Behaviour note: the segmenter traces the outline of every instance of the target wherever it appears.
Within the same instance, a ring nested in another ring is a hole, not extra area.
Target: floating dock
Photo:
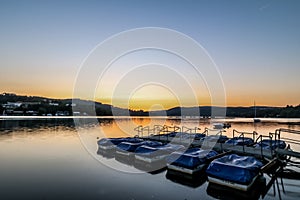
[[[292,147],[296,147],[295,149],[300,150],[300,141],[298,135],[300,135],[300,131],[288,129],[276,129],[274,133],[270,133],[267,135],[261,135],[256,132],[241,132],[233,129],[232,138],[223,135],[224,129],[210,129],[206,128],[201,132],[200,128],[193,128],[173,126],[163,126],[157,125],[152,128],[139,126],[134,129],[138,134],[133,139],[145,141],[153,141],[161,143],[165,147],[168,145],[181,146],[182,148],[174,153],[182,153],[181,156],[194,148],[200,148],[203,150],[213,150],[217,152],[217,156],[208,159],[205,163],[210,165],[215,162],[219,158],[223,158],[228,155],[232,157],[234,153],[242,157],[254,157],[264,165],[259,166],[257,177],[262,177],[254,180],[247,187],[242,184],[242,188],[234,184],[227,184],[231,181],[220,179],[221,182],[215,181],[209,181],[208,189],[214,182],[218,185],[230,185],[235,190],[251,193],[258,188],[261,190],[258,194],[264,197],[270,189],[272,185],[277,184],[278,193],[280,193],[279,184],[277,178],[286,175],[298,180],[300,179],[300,173],[296,171],[290,171],[290,174],[286,174],[289,166],[300,168],[300,152],[293,150]],[[174,169],[166,167],[167,158],[160,160],[155,165],[151,162],[145,162],[139,163],[141,160],[146,161],[150,158],[144,158],[131,160],[128,164],[133,164],[136,168],[141,169],[147,166],[146,171],[151,174],[158,173],[167,168],[167,178],[186,185],[198,186],[203,184],[202,178],[197,177],[200,175],[206,178],[207,174],[205,172],[197,173],[186,171],[187,167],[182,170]],[[150,156],[153,152],[150,147],[144,147],[143,151],[147,151]],[[268,176],[270,179],[267,184],[264,175]],[[106,142],[104,138],[103,142],[98,141],[98,146]],[[163,158],[168,157],[170,153],[163,154]],[[108,140],[114,140],[117,138],[108,138]],[[161,153],[158,147],[156,151]],[[138,158],[138,152],[134,152]],[[115,156],[115,160],[121,161]],[[116,149],[120,146],[114,145]],[[128,140],[133,138],[125,138]],[[283,185],[281,180],[282,188]]]
[[[200,129],[196,127],[192,128],[173,126],[163,126],[156,125],[152,129],[147,126],[145,127],[139,126],[135,128],[138,137],[148,140],[158,141],[166,143],[170,143],[179,144],[183,145],[187,147],[200,147],[204,149],[212,149],[219,152],[224,152],[228,151],[239,154],[255,156],[256,157],[271,159],[276,158],[287,158],[294,157],[300,159],[300,152],[295,151],[290,148],[290,145],[283,149],[277,148],[264,149],[263,147],[259,148],[254,148],[253,146],[241,145],[233,145],[215,141],[206,140],[205,137],[202,139],[197,139],[197,134],[202,134],[206,136],[211,136],[222,137],[223,129],[211,129],[205,128],[204,132],[198,132]],[[241,132],[233,129],[233,137],[238,137],[243,138],[250,137],[254,140],[256,144],[263,141],[265,139],[269,140],[276,144],[281,140],[283,140],[288,143],[291,143],[300,146],[300,140],[293,139],[286,137],[281,137],[281,133],[283,132],[294,135],[300,135],[300,131],[288,129],[278,129],[273,133],[269,133],[269,136],[264,135],[260,135],[255,131],[251,133],[247,132]]]

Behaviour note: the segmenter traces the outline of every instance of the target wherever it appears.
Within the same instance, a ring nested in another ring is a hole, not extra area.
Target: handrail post
[[[242,136],[243,142],[243,153],[245,153],[245,144],[244,133],[242,133],[243,138]]]
[[[263,154],[263,150],[262,139],[262,135],[261,135],[257,138],[257,142],[260,138],[260,143],[261,155],[262,159],[264,157]]]
[[[140,137],[141,128],[144,126],[140,125],[136,127],[135,126],[134,130],[137,131],[137,135]]]
[[[255,135],[257,135],[259,134],[255,131],[253,131],[253,136],[252,134],[253,138],[253,141],[256,141]]]

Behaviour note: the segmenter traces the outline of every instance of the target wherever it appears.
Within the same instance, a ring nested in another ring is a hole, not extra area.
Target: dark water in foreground
[[[213,188],[204,180],[199,180],[195,182],[172,179],[165,171],[156,174],[152,174],[140,171],[131,166],[117,162],[113,159],[107,159],[97,154],[97,137],[114,137],[134,135],[133,128],[138,125],[149,125],[158,124],[179,125],[180,121],[173,119],[161,119],[137,118],[133,119],[123,118],[114,119],[100,119],[100,123],[91,122],[87,119],[83,127],[75,127],[72,119],[0,119],[0,199],[217,199],[237,199],[245,198],[218,188]],[[231,121],[233,127],[226,132],[230,137],[233,129],[244,131],[256,131],[264,135],[278,128],[290,128],[300,130],[300,126],[281,124],[276,121],[264,122],[254,126],[251,120],[235,119]],[[264,199],[300,199],[300,180],[283,179],[284,189],[279,178],[278,183],[272,186]],[[191,127],[198,126],[202,128],[210,125],[208,121],[201,121],[186,119],[182,124]]]

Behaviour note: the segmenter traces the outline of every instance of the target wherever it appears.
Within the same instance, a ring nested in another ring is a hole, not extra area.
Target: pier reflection
[[[290,164],[285,168],[281,170],[280,170],[273,174],[267,174],[266,176],[267,180],[267,184],[264,193],[262,194],[262,198],[268,197],[272,198],[283,199],[296,199],[300,197],[300,167],[299,165],[295,166],[290,166]]]
[[[222,186],[213,183],[209,183],[207,189],[207,193],[208,195],[218,199],[228,200],[237,199],[252,200],[259,199],[265,190],[266,185],[266,181],[265,178],[261,177],[257,179],[257,181],[249,191],[241,191]]]

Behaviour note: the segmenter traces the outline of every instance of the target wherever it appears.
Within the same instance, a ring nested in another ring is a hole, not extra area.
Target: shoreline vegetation
[[[167,110],[151,111],[135,110],[120,108],[98,102],[78,99],[56,99],[34,96],[27,96],[10,93],[2,93],[0,96],[0,115],[9,116],[90,116],[94,116],[96,111],[96,116],[174,116],[200,116],[204,118],[210,118],[212,109],[217,109],[225,114],[226,110],[226,117],[234,117],[253,118],[255,106],[247,107],[222,107],[208,106],[186,107],[175,107]],[[284,107],[260,106],[256,106],[256,118],[300,118],[300,104],[296,106],[288,105]]]

